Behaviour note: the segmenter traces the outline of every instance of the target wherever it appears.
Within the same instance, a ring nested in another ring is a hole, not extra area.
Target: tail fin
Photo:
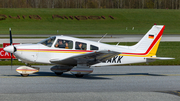
[[[163,32],[165,28],[165,26],[163,25],[154,25],[146,34],[136,45],[130,47],[136,50],[137,51],[143,52],[144,54],[145,56],[145,54],[149,56],[155,56],[160,42]]]

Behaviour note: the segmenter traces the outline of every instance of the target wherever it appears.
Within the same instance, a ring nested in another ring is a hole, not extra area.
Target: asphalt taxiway
[[[62,76],[56,76],[53,72],[49,71],[51,66],[35,66],[40,67],[40,71],[27,77],[22,77],[14,70],[19,66],[13,66],[12,71],[10,66],[0,66],[0,100],[15,101],[19,101],[23,100],[28,101],[39,101],[60,100],[67,101],[71,100],[76,101],[111,101],[155,101],[180,101],[180,97],[178,96],[180,89],[180,66],[118,66],[96,67],[92,67],[94,70],[94,72],[82,78],[77,78],[68,72],[63,74]]]
[[[137,42],[145,35],[107,35],[106,37],[101,40],[101,42]],[[44,37],[42,36],[49,38],[47,37],[51,37],[47,35],[22,35],[20,36],[22,37],[24,36],[25,38],[17,38],[13,38],[13,42],[16,43],[36,43],[41,41],[45,39],[46,38],[41,38],[42,37]],[[82,37],[82,39],[90,40],[92,41],[96,41],[96,42],[100,40],[102,36],[103,35],[68,35],[66,36],[78,37]],[[163,38],[162,36],[161,42],[167,42],[165,41],[172,42],[179,42],[180,40],[180,35],[163,35]],[[7,38],[1,38],[8,35],[0,35],[1,39],[0,44],[7,43],[9,43],[9,39]],[[40,37],[40,38],[27,38],[25,37],[32,37],[30,36],[35,37]],[[19,35],[12,35],[16,37],[20,37]],[[91,38],[88,38],[89,37]]]

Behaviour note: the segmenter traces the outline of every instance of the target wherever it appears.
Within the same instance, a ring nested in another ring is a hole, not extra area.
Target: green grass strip
[[[153,25],[155,23],[159,25],[166,25],[165,29],[164,34],[180,34],[180,27],[179,29],[180,23],[180,18],[179,20],[180,14],[180,10],[160,9],[49,9],[41,8],[43,9],[27,8],[1,8],[0,10],[0,14],[3,14],[7,16],[11,15],[13,17],[17,17],[18,14],[20,17],[20,19],[13,19],[8,17],[6,20],[0,20],[0,34],[9,34],[8,30],[10,26],[12,29],[12,33],[15,34],[45,34],[52,35],[56,34],[60,35],[71,34],[100,34],[104,35],[105,33],[112,34],[145,34]],[[51,15],[72,16],[104,16],[107,18],[105,19],[95,19],[97,20],[89,19],[85,20],[67,19],[55,18],[54,20]],[[30,20],[29,15],[38,15],[42,18],[41,20],[31,19]],[[110,19],[109,15],[113,16],[116,19]],[[23,15],[27,15],[25,19],[22,18]],[[134,26],[134,30],[132,30],[133,28]]]

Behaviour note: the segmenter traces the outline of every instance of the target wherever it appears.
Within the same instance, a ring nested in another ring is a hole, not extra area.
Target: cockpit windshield
[[[57,38],[54,36],[52,37],[50,37],[40,42],[39,43],[49,47],[51,47],[54,42],[54,40]]]

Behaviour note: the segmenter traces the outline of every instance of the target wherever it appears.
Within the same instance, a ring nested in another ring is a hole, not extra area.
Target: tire
[[[53,72],[57,75],[62,75],[64,73],[62,72]]]
[[[30,75],[28,74],[21,74],[22,77],[28,77]]]
[[[85,75],[81,74],[76,74],[74,75],[78,78],[81,78]]]

